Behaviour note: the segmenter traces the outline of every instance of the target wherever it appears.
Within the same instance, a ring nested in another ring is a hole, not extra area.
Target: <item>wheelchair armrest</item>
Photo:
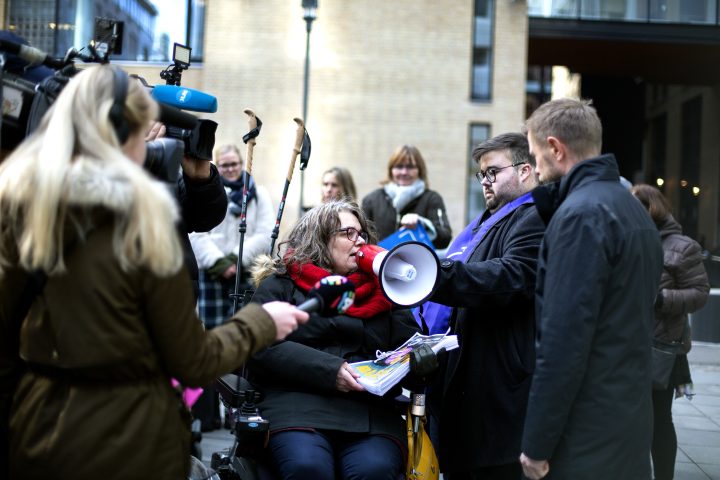
[[[221,399],[226,406],[233,408],[240,408],[247,399],[251,402],[256,402],[262,400],[262,395],[246,378],[231,373],[222,376],[216,380],[214,385],[219,394]]]

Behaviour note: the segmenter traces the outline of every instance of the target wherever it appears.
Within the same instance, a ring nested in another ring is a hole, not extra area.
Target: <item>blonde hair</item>
[[[221,156],[229,152],[234,152],[238,157],[240,162],[244,162],[243,158],[239,149],[235,144],[224,144],[215,149],[213,153],[213,163],[217,166]]]
[[[353,200],[357,197],[355,184],[352,175],[348,169],[340,166],[335,166],[323,172],[322,178],[327,174],[333,174],[340,186],[341,191],[340,193],[341,197],[348,197]]]
[[[50,274],[64,271],[63,248],[63,230],[68,219],[68,209],[77,206],[87,209],[105,207],[115,213],[113,251],[124,270],[142,266],[163,277],[179,271],[183,261],[182,248],[174,225],[178,215],[175,200],[167,189],[124,155],[109,114],[114,101],[115,67],[103,65],[89,67],[72,78],[45,116],[36,132],[22,142],[0,166],[0,232],[12,232],[11,241],[0,242],[0,270],[16,262],[26,270],[41,269]],[[130,79],[122,113],[131,136],[145,131],[151,120],[157,117],[157,105],[139,83]]]

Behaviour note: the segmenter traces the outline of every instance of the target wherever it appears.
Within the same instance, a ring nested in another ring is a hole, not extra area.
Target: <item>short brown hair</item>
[[[645,206],[656,225],[662,225],[667,218],[671,213],[671,207],[669,202],[659,189],[651,185],[645,184],[637,184],[630,188],[631,193]]]
[[[408,163],[418,168],[418,173],[419,179],[425,181],[425,187],[429,189],[429,182],[427,178],[427,168],[424,160],[418,148],[413,145],[402,145],[395,150],[388,161],[387,172],[387,179],[382,183],[389,183],[393,181],[392,170],[396,165],[404,164]]]
[[[547,137],[554,136],[564,143],[571,151],[582,159],[596,156],[600,153],[602,146],[602,125],[597,113],[590,100],[581,100],[565,98],[546,102],[536,109],[526,121],[524,131],[532,134],[534,140],[542,144],[546,144]]]

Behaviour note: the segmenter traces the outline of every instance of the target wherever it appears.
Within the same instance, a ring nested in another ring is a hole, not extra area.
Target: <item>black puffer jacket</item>
[[[666,341],[677,341],[681,340],[688,313],[692,313],[703,307],[707,300],[710,287],[707,274],[703,265],[700,245],[692,239],[682,234],[682,228],[672,216],[668,215],[663,224],[658,226],[661,238],[664,258],[663,267],[659,289],[659,299],[656,303],[654,334],[655,338]],[[690,349],[689,330],[683,338],[686,354]]]

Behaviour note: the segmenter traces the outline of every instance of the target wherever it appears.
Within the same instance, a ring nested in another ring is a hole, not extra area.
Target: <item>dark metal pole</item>
[[[301,5],[303,9],[303,18],[306,23],[306,42],[305,57],[304,74],[303,91],[302,120],[306,128],[307,124],[310,66],[310,37],[312,29],[312,23],[317,17],[318,0],[301,0]],[[300,200],[298,217],[302,216],[304,206],[304,165],[300,172]]]
[[[314,17],[306,15],[304,18],[306,22],[306,40],[305,59],[304,72],[303,93],[302,116],[303,121],[307,126],[307,117],[308,103],[309,87],[310,65],[310,38]],[[304,205],[304,170],[300,170],[300,197],[298,217],[302,216]]]

